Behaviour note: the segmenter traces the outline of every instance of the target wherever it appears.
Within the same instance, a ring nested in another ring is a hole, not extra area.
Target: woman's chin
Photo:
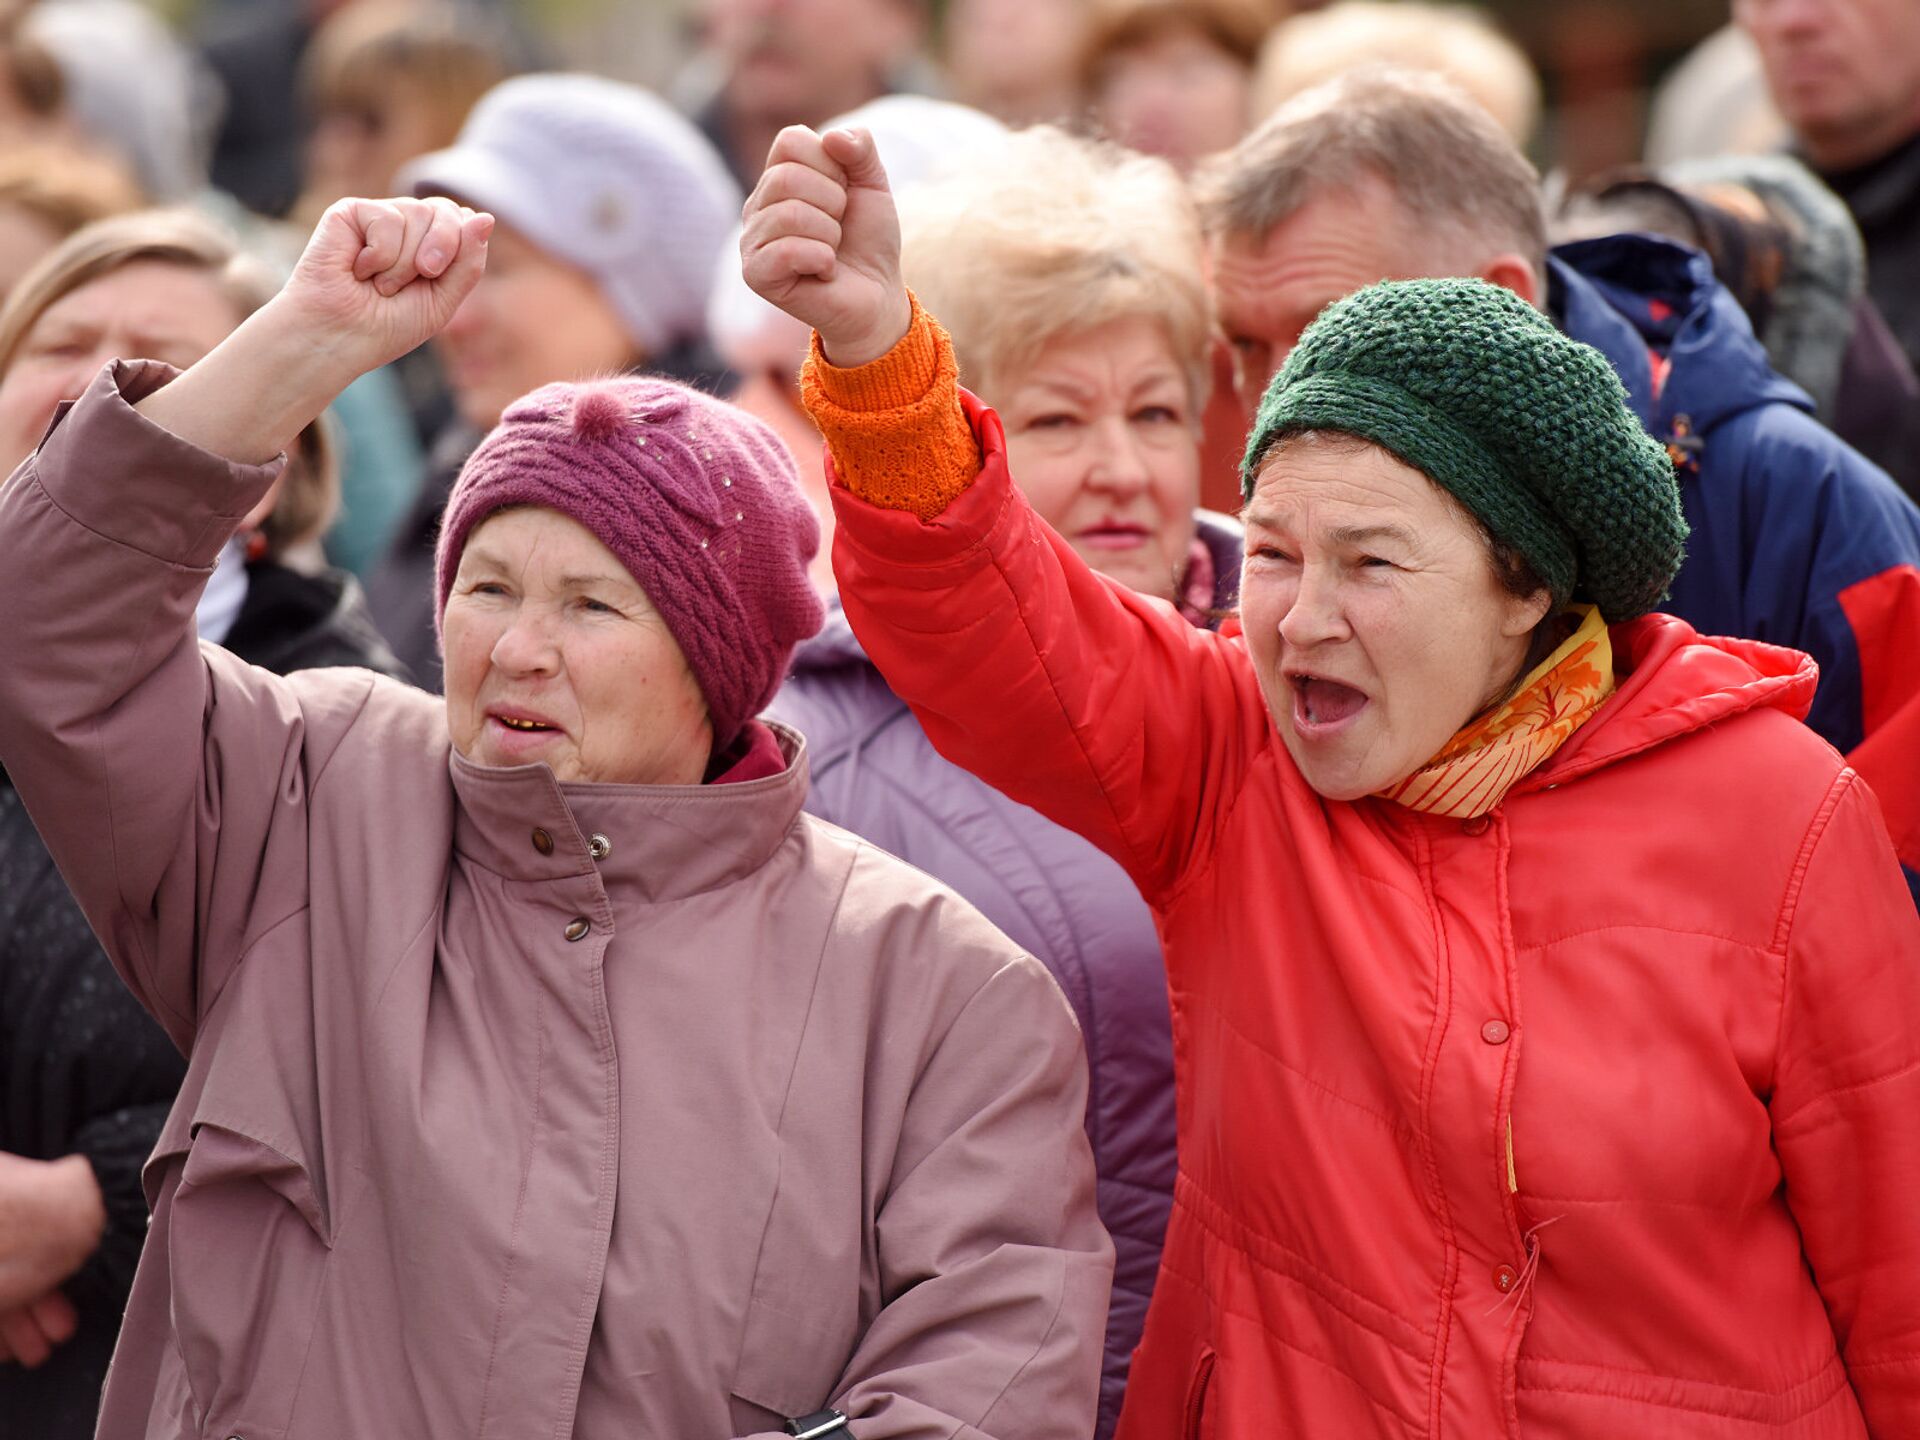
[[[1379,745],[1365,733],[1365,727],[1356,726],[1334,737],[1310,738],[1299,734],[1287,716],[1277,719],[1282,739],[1302,778],[1320,797],[1332,801],[1350,802],[1383,791],[1402,777],[1402,767],[1380,764]],[[1417,766],[1403,767],[1406,774]]]

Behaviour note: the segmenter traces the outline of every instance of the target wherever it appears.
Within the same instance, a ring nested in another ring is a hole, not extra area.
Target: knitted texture
[[[644,90],[592,75],[543,73],[512,78],[491,89],[473,108],[452,147],[415,158],[399,172],[399,187],[416,195],[449,195],[491,213],[546,253],[564,260],[591,277],[643,354],[658,355],[704,334],[706,300],[743,199],[719,154],[698,129],[670,106]]]
[[[959,401],[957,365],[950,337],[914,300],[909,331],[885,356],[860,367],[838,368],[827,362],[816,334],[801,376],[802,403],[827,442],[839,481],[862,499],[881,508],[904,510],[931,521],[972,483],[983,460]]]
[[[1576,599],[1595,603],[1609,622],[1627,621],[1656,608],[1679,568],[1687,531],[1670,459],[1630,412],[1622,385],[1600,352],[1565,337],[1535,308],[1503,288],[1473,278],[1380,282],[1328,307],[1303,336],[1261,401],[1242,467],[1243,494],[1251,497],[1258,472],[1277,440],[1304,429],[1347,433],[1380,445],[1453,494],[1494,536],[1515,548],[1547,583],[1557,606]]]
[[[450,496],[436,552],[436,628],[440,625],[461,554],[474,525],[505,506],[548,507],[577,521],[611,550],[646,593],[680,646],[709,708],[717,754],[766,705],[785,676],[794,645],[820,628],[824,605],[808,580],[807,566],[819,546],[819,530],[783,443],[765,425],[724,402],[671,381],[644,377],[547,385],[514,403],[468,461]]]

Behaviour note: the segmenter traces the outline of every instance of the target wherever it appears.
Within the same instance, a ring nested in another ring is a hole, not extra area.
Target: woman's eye
[[[1026,428],[1030,430],[1062,430],[1078,425],[1077,417],[1063,412],[1057,412],[1037,416],[1028,422]]]
[[[1165,405],[1155,405],[1142,408],[1134,413],[1133,418],[1136,422],[1156,425],[1183,423],[1184,417],[1173,407]]]
[[[1293,561],[1293,557],[1288,553],[1277,547],[1270,545],[1259,545],[1251,552],[1256,559],[1285,563]]]
[[[498,581],[478,581],[468,588],[471,595],[502,596],[506,594],[506,587]]]
[[[1362,556],[1360,562],[1361,568],[1393,568],[1393,562],[1384,558],[1375,556]]]
[[[583,597],[579,603],[581,608],[589,613],[600,614],[615,614],[614,607],[592,597]]]

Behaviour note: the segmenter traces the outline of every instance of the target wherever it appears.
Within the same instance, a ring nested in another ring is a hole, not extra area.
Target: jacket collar
[[[1819,172],[1822,180],[1845,200],[1862,231],[1872,232],[1899,222],[1920,204],[1920,133],[1916,133],[1880,158],[1846,171]]]
[[[1548,305],[1565,334],[1601,350],[1623,382],[1636,415],[1655,438],[1668,440],[1675,417],[1688,416],[1690,431],[1699,435],[1728,417],[1766,403],[1784,402],[1810,412],[1813,404],[1807,393],[1774,372],[1766,354],[1734,297],[1713,278],[1710,262],[1699,251],[1648,235],[1619,235],[1558,246],[1548,258]],[[1665,383],[1655,392],[1653,355],[1672,362]]]
[[[808,774],[804,740],[792,730],[769,721],[788,763],[780,775],[722,785],[652,786],[558,782],[546,764],[499,768],[481,766],[450,752],[450,774],[457,798],[454,849],[463,859],[512,881],[541,882],[597,875],[610,896],[636,894],[648,903],[670,902],[737,882],[764,866],[791,831],[807,794]],[[596,860],[591,839],[598,834],[608,843],[605,854]]]
[[[1749,640],[1702,636],[1679,618],[1658,613],[1609,628],[1617,679],[1615,694],[1547,763],[1513,788],[1516,795],[1560,785],[1695,731],[1706,729],[1747,711],[1774,709],[1802,722],[1812,702],[1819,673],[1812,659],[1800,652]]]

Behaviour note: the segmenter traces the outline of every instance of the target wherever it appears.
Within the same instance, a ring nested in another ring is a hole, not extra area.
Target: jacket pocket
[[[1210,1347],[1202,1350],[1189,1383],[1183,1414],[1182,1434],[1183,1440],[1207,1440],[1218,1432],[1211,1422],[1208,1402],[1218,1363],[1217,1353]]]
[[[317,1315],[331,1253],[331,1232],[306,1167],[274,1145],[226,1125],[196,1121],[169,1209],[167,1235],[175,1339],[201,1423],[222,1433],[280,1433],[288,1423]]]

